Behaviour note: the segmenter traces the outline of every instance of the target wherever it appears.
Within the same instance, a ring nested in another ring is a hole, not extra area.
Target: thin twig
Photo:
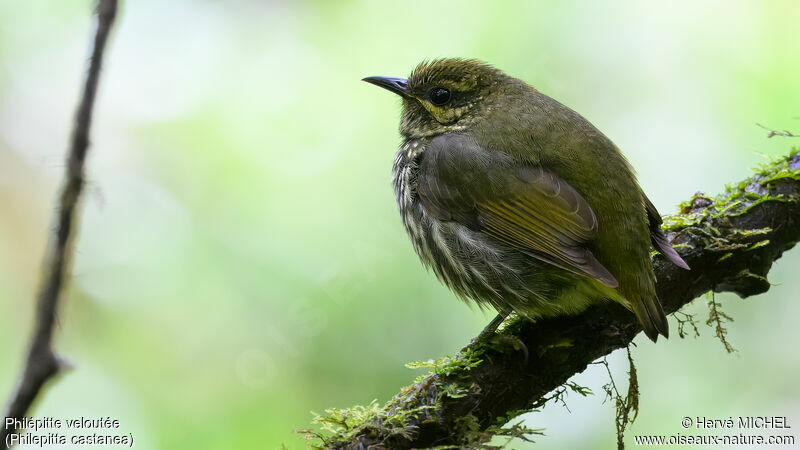
[[[792,137],[800,137],[800,135],[793,134],[793,133],[787,130],[779,131],[772,129],[760,124],[756,123],[756,125],[768,131],[769,131],[767,138],[771,138],[775,136]]]
[[[93,48],[82,94],[77,110],[68,153],[65,180],[59,201],[55,221],[55,234],[51,236],[45,257],[42,283],[39,294],[33,334],[31,339],[24,370],[5,414],[6,418],[23,419],[45,383],[61,371],[65,366],[64,362],[56,356],[52,348],[52,338],[58,310],[58,304],[68,269],[69,251],[76,211],[84,183],[84,164],[89,143],[89,131],[105,45],[117,12],[117,0],[98,0],[95,10],[97,20]],[[0,434],[3,444],[10,448],[8,437],[17,431],[16,425],[7,429],[4,422]]]

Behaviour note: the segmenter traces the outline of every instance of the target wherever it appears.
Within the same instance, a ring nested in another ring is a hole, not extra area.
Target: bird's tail
[[[666,338],[668,338],[669,330],[667,319],[662,307],[658,299],[654,294],[644,298],[631,301],[632,310],[637,317],[646,335],[655,343],[659,334],[663,335]]]
[[[606,297],[620,304],[634,313],[637,317],[646,335],[655,343],[659,334],[667,338],[669,333],[668,321],[661,305],[655,293],[642,297],[638,297],[630,294],[626,297],[616,289],[610,288],[598,282],[593,280],[595,289],[599,291]]]

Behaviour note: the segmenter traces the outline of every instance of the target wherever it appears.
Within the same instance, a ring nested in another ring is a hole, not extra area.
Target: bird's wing
[[[656,208],[646,195],[642,194],[645,205],[647,211],[651,241],[655,249],[665,256],[672,263],[686,270],[691,270],[688,265],[678,254],[674,249],[661,228],[663,221],[659,213]]]
[[[521,163],[505,153],[483,149],[469,137],[459,134],[447,134],[435,138],[427,145],[419,167],[417,195],[428,213],[441,220],[458,222],[474,230],[482,232],[531,256],[574,273],[593,278],[610,287],[617,287],[617,280],[594,256],[586,245],[596,237],[598,224],[594,213],[589,205],[575,189],[552,172],[543,168]]]

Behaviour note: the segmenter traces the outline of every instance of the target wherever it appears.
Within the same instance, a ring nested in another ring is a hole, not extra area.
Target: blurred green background
[[[795,140],[767,137],[755,123],[800,132],[799,3],[794,1],[546,2],[225,1],[125,1],[109,49],[96,110],[86,192],[71,282],[59,323],[57,348],[76,368],[51,385],[35,409],[36,416],[115,416],[141,449],[302,448],[305,443],[291,430],[308,426],[313,411],[385,400],[417,375],[402,364],[454,353],[483,327],[491,315],[465,307],[421,267],[401,226],[388,178],[398,135],[399,101],[390,94],[358,80],[369,75],[405,76],[421,59],[448,56],[477,57],[523,79],[586,116],[620,146],[637,169],[644,189],[665,215],[696,191],[718,192],[726,182],[741,179],[767,155],[786,154]],[[89,44],[90,1],[0,1],[0,342],[0,395],[5,399],[16,379],[29,332],[40,265]],[[795,248],[774,266],[770,293],[743,301],[732,295],[718,295],[735,320],[728,338],[741,352],[729,356],[704,325],[699,340],[673,338],[656,346],[639,337],[635,349],[642,392],[641,414],[629,435],[678,433],[683,416],[779,415],[800,426],[800,357],[796,349],[800,250]],[[602,403],[603,368],[593,367],[575,379],[599,393],[593,397],[567,399],[572,413],[556,404],[526,418],[528,426],[547,429],[539,444],[550,449],[614,447],[613,405]],[[626,379],[624,354],[610,357],[619,381]],[[702,298],[690,308],[704,321],[706,308]]]

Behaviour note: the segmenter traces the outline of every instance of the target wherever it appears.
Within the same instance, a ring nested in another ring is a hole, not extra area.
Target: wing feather
[[[648,216],[649,226],[651,241],[655,249],[665,256],[668,260],[677,266],[687,270],[691,270],[688,265],[673,248],[667,237],[661,228],[663,221],[654,204],[650,201],[648,197],[643,194],[643,198],[646,208]]]
[[[427,211],[441,220],[454,220],[483,233],[528,255],[571,272],[593,278],[611,287],[618,286],[617,280],[594,256],[588,247],[597,234],[598,221],[590,206],[576,190],[554,173],[544,168],[521,163],[500,152],[486,150],[464,135],[448,134],[433,139],[428,145],[420,166],[418,194]]]

